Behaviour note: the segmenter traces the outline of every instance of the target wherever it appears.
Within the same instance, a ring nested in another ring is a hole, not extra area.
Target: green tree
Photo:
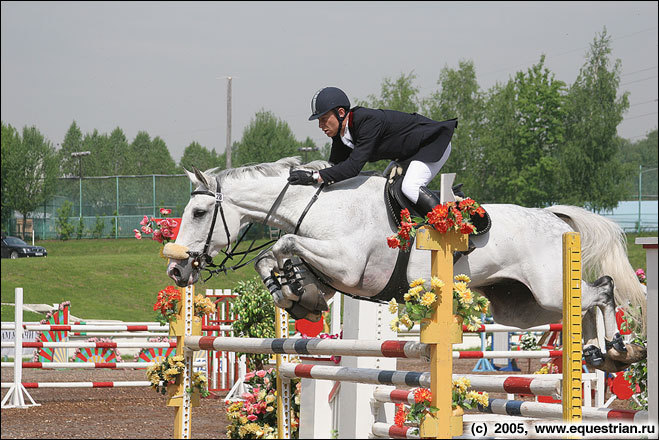
[[[622,140],[622,145],[620,151],[619,158],[623,171],[625,191],[621,199],[628,200],[637,200],[639,193],[639,177],[640,165],[644,171],[642,175],[641,184],[642,182],[641,195],[644,200],[657,200],[658,188],[657,170],[651,171],[652,168],[657,168],[658,160],[658,146],[657,128],[646,134],[646,137],[636,142],[631,142],[627,140]]]
[[[570,88],[566,99],[567,116],[565,122],[566,132],[561,154],[560,195],[559,202],[580,205],[596,209],[614,208],[624,195],[623,172],[617,154],[622,144],[617,135],[617,127],[622,122],[624,112],[629,108],[628,91],[618,95],[620,81],[621,63],[619,59],[611,66],[611,39],[604,28],[603,32],[595,37],[590,47],[585,64],[581,68],[577,78]]]
[[[234,167],[242,165],[277,161],[284,157],[297,156],[299,143],[295,138],[292,131],[286,122],[278,118],[270,111],[260,110],[243,132],[241,141],[234,144],[232,162]]]
[[[120,175],[125,174],[124,171],[127,167],[127,157],[129,153],[129,145],[125,135],[122,129],[118,127],[116,127],[109,136],[109,148],[112,154],[111,167],[111,171],[108,175]]]
[[[71,157],[71,153],[76,152],[83,151],[83,136],[81,131],[74,119],[65,136],[64,140],[58,153],[59,157],[60,171],[60,176],[79,176],[79,162],[77,158]]]
[[[191,171],[193,165],[194,166],[201,170],[206,170],[220,165],[220,161],[214,150],[210,150],[195,141],[193,141],[184,151],[178,166]]]
[[[483,125],[484,165],[483,169],[488,176],[487,181],[492,185],[488,192],[484,192],[489,200],[501,203],[513,203],[525,206],[541,207],[552,203],[557,198],[558,152],[564,140],[564,128],[565,112],[564,107],[565,83],[555,79],[553,74],[544,67],[544,55],[539,62],[525,72],[520,72],[505,86],[496,86],[490,95],[486,115],[487,122]]]
[[[48,140],[34,127],[25,126],[22,132],[22,136],[19,140],[10,127],[3,128],[3,161],[2,165],[3,171],[3,201],[12,209],[21,213],[25,224],[29,215],[51,198],[55,190],[58,171],[58,163],[56,150]],[[9,134],[8,142],[5,148],[4,134]]]
[[[64,241],[68,240],[73,234],[75,230],[75,226],[68,220],[73,214],[73,204],[69,201],[65,201],[61,206],[56,212],[57,216],[55,228],[59,238]]]
[[[454,118],[458,118],[458,127],[455,131],[451,142],[452,152],[447,162],[442,169],[442,173],[457,172],[457,182],[465,183],[464,190],[473,198],[479,200],[481,196],[482,174],[478,169],[483,155],[480,139],[484,117],[485,98],[477,82],[473,61],[460,61],[457,70],[445,67],[441,70],[438,82],[440,90],[423,100],[425,115],[434,120],[440,121]],[[433,179],[430,187],[439,189],[440,177]]]
[[[1,173],[1,190],[0,195],[1,207],[2,224],[8,226],[8,223],[13,216],[13,212],[14,208],[9,199],[11,189],[9,186],[9,171],[20,165],[13,162],[21,159],[14,152],[20,148],[19,145],[21,141],[20,136],[15,128],[8,124],[2,122],[1,127],[0,146],[2,167],[0,167]]]
[[[394,80],[390,78],[385,78],[381,86],[380,96],[371,95],[364,101],[357,100],[357,105],[373,108],[395,110],[403,112],[412,113],[416,112],[420,109],[419,89],[413,85],[416,77],[412,70],[408,75],[402,74]]]

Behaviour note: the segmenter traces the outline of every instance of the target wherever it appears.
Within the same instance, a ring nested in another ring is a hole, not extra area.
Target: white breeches
[[[437,175],[450,156],[451,150],[451,145],[450,143],[440,160],[436,162],[426,163],[414,160],[410,164],[402,182],[401,189],[403,193],[408,199],[414,203],[418,201],[420,187],[425,186]]]

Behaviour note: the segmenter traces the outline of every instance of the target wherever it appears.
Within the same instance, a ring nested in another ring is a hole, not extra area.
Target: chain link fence
[[[74,229],[69,239],[84,238],[134,238],[133,230],[140,228],[140,221],[146,216],[158,218],[161,207],[171,209],[170,218],[180,218],[193,190],[191,183],[186,174],[174,175],[118,176],[71,178],[62,178],[58,179],[56,192],[51,200],[39,209],[34,211],[24,226],[22,218],[13,217],[4,222],[2,229],[10,235],[31,237],[33,231],[36,240],[55,239],[62,238],[57,223],[67,222]],[[262,238],[271,235],[268,227],[252,227],[248,238]]]

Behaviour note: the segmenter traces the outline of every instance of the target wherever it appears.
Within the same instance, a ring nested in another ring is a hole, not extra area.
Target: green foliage
[[[101,238],[104,230],[105,224],[103,219],[101,219],[99,215],[96,215],[96,219],[94,228],[91,233],[93,239],[94,238]]]
[[[642,187],[641,192],[642,199],[649,200],[655,199],[658,193],[658,176],[657,169],[659,144],[658,146],[657,128],[648,133],[646,137],[636,142],[632,142],[625,140],[621,140],[622,144],[618,155],[623,169],[624,180],[623,180],[625,195],[623,195],[623,200],[637,200],[639,193],[639,172],[643,171],[641,182]]]
[[[208,169],[220,166],[220,160],[214,150],[209,150],[196,142],[192,142],[184,151],[179,164],[181,168],[191,171],[193,166],[201,170],[208,170]]]
[[[84,222],[82,217],[79,217],[79,221],[76,230],[76,239],[80,240],[83,236],[84,236],[85,232]]]
[[[299,155],[298,149],[299,145],[287,123],[277,118],[272,112],[262,110],[256,113],[255,117],[245,129],[241,141],[235,145],[235,155],[232,159],[232,166],[235,167],[242,165],[269,162],[272,162],[285,157],[295,156]]]
[[[56,229],[58,236],[60,240],[67,240],[71,237],[75,230],[75,226],[69,222],[69,218],[73,215],[73,205],[70,201],[65,201],[61,207],[57,209],[57,216]]]
[[[566,101],[566,140],[563,144],[560,158],[561,172],[559,180],[562,184],[557,192],[559,202],[589,207],[597,210],[614,208],[624,196],[623,167],[620,166],[618,155],[621,143],[617,136],[617,127],[622,122],[624,112],[629,108],[628,91],[618,95],[622,67],[620,60],[616,60],[612,67],[610,62],[611,40],[605,29],[591,43],[587,59],[574,83],[570,88]]]
[[[241,281],[234,287],[234,292],[240,296],[232,301],[232,309],[239,317],[233,324],[234,335],[238,337],[271,338],[275,338],[275,309],[273,300],[271,294],[258,277],[249,280]],[[250,369],[261,369],[270,357],[266,354],[255,354],[239,353],[238,355],[246,354],[248,365]]]
[[[483,179],[479,167],[481,165],[477,159],[481,156],[480,151],[481,146],[479,142],[484,121],[485,96],[480,90],[476,77],[473,61],[460,61],[458,70],[443,67],[438,82],[441,91],[434,92],[430,97],[424,100],[424,114],[430,118],[439,121],[458,118],[459,124],[459,129],[455,131],[451,143],[453,152],[441,172],[454,172],[459,174],[459,181],[472,192],[478,191]],[[429,186],[434,189],[440,189],[440,177],[436,177]]]
[[[54,192],[58,165],[56,151],[50,142],[34,127],[24,127],[20,137],[12,127],[2,124],[2,204],[6,209],[15,210],[21,213],[24,220],[33,212],[52,196]],[[8,136],[6,141],[4,135]]]
[[[418,97],[419,89],[412,84],[417,77],[412,70],[408,75],[402,74],[394,80],[388,78],[384,78],[381,88],[380,96],[369,95],[367,100],[363,101],[357,100],[357,105],[374,108],[395,110],[410,113],[418,112],[420,105],[420,101]]]

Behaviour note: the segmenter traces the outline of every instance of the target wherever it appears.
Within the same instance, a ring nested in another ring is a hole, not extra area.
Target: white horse
[[[306,214],[302,215],[319,186],[287,186],[287,176],[292,168],[319,169],[330,165],[320,160],[301,167],[299,158],[287,158],[275,162],[215,172],[217,170],[186,172],[196,188],[183,214],[177,240],[165,247],[164,254],[170,258],[167,273],[180,287],[195,283],[205,265],[224,248],[229,248],[242,227],[250,223],[264,223],[287,232],[271,248],[260,255],[254,267],[271,291],[278,306],[294,311],[294,316],[317,320],[321,311],[326,310],[326,302],[336,291],[364,298],[372,298],[382,290],[392,275],[398,252],[388,247],[386,238],[396,232],[396,226],[387,215],[384,200],[385,177],[362,175],[324,188]],[[581,234],[583,270],[582,303],[586,360],[595,367],[615,372],[644,357],[637,347],[622,343],[617,331],[615,308],[617,304],[645,307],[645,294],[627,258],[624,234],[614,222],[580,208],[571,206],[555,206],[545,209],[527,208],[506,204],[483,205],[493,222],[490,231],[473,239],[476,249],[468,255],[459,257],[453,272],[467,274],[472,279],[470,287],[490,299],[492,316],[497,323],[524,328],[561,321],[562,315],[562,233],[575,230]],[[431,278],[429,253],[417,251],[412,245],[406,279]],[[596,307],[603,311],[607,347],[597,347],[594,312]],[[306,266],[290,264],[301,260]]]

